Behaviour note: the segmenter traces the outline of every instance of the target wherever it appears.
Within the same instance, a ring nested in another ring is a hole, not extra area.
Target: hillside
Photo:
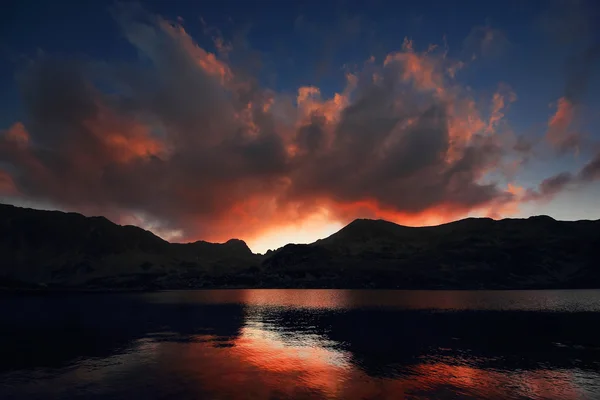
[[[231,287],[444,288],[468,289],[481,288],[553,288],[600,287],[600,221],[558,221],[546,216],[495,221],[487,218],[471,218],[439,226],[412,228],[381,220],[356,220],[331,236],[308,245],[289,245],[263,256],[253,254],[243,241],[234,239],[221,244],[200,241],[186,244],[169,243],[138,227],[117,225],[102,217],[85,217],[79,214],[36,210],[0,205],[0,287],[135,288],[175,289],[180,288]]]
[[[0,286],[18,286],[39,285],[59,287],[174,287],[187,287],[210,283],[212,279],[204,279],[208,274],[215,279],[225,279],[229,273],[243,274],[244,269],[255,267],[260,263],[260,257],[253,254],[243,241],[234,239],[222,244],[201,241],[187,244],[170,244],[150,232],[134,226],[120,226],[103,217],[86,217],[80,214],[55,211],[41,211],[0,204]]]
[[[274,275],[281,274],[294,276],[297,282],[318,280],[320,285],[350,287],[452,288],[537,288],[600,287],[600,221],[557,221],[545,215],[524,219],[506,219],[497,221],[486,218],[470,218],[438,226],[411,228],[380,220],[356,220],[331,236],[310,245],[287,245],[264,262],[265,271]]]

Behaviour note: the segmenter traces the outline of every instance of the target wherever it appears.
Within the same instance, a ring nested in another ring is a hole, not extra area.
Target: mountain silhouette
[[[296,278],[302,279],[302,274],[316,274],[334,286],[353,287],[450,288],[525,288],[600,287],[600,221],[557,221],[547,216],[537,216],[524,219],[505,219],[497,221],[487,218],[470,218],[437,226],[415,228],[402,226],[384,220],[356,220],[329,237],[308,245],[288,245],[276,252],[264,262],[268,270],[296,272]]]
[[[357,219],[333,235],[310,244],[290,244],[264,255],[253,254],[244,241],[233,239],[221,244],[201,241],[186,244],[170,243],[139,227],[117,225],[102,217],[86,217],[81,214],[35,210],[0,204],[0,285],[6,287],[115,289],[120,288],[160,289],[222,287],[425,288],[479,289],[558,288],[600,288],[600,221],[557,221],[547,216],[513,219],[469,218],[443,225],[426,227],[408,227],[382,220]]]
[[[0,205],[0,281],[6,286],[26,286],[31,285],[109,287],[144,287],[157,285],[161,287],[185,287],[196,286],[207,273],[219,278],[223,273],[232,271],[239,273],[245,269],[259,264],[260,256],[253,254],[243,241],[233,239],[221,244],[201,241],[185,244],[172,244],[143,229],[133,226],[120,226],[103,217],[86,217],[80,214],[55,211],[43,211],[16,207],[8,205]]]

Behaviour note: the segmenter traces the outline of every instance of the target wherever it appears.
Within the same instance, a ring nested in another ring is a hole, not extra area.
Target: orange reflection
[[[443,292],[429,291],[371,290],[299,289],[254,289],[241,291],[244,304],[261,306],[266,305],[284,307],[320,309],[344,309],[360,307],[383,307],[407,309],[449,309],[460,310],[477,304],[477,299],[472,299],[469,293],[458,291],[447,291]]]
[[[344,290],[282,290],[272,290],[269,289],[265,290],[251,290],[243,291],[244,303],[251,305],[264,305],[291,306],[297,308],[325,308],[329,309],[344,308],[351,305],[350,291]]]
[[[199,391],[211,393],[220,398],[245,398],[252,399],[291,398],[365,399],[436,398],[449,394],[463,398],[492,399],[521,398],[576,399],[584,397],[590,385],[582,382],[593,380],[598,374],[587,375],[579,370],[501,370],[480,368],[478,358],[435,355],[425,355],[421,362],[390,366],[390,375],[384,377],[370,375],[358,365],[352,353],[344,349],[345,345],[313,332],[282,328],[274,321],[269,309],[280,308],[342,309],[369,306],[398,307],[412,309],[434,308],[459,310],[466,307],[478,309],[503,309],[506,305],[490,303],[490,292],[432,291],[409,292],[399,291],[292,290],[220,290],[185,294],[184,298],[194,302],[210,301],[251,305],[246,311],[245,322],[238,336],[223,342],[212,336],[197,336],[198,341],[184,345],[162,342],[152,350],[158,364],[169,366],[176,375],[191,376]],[[516,303],[527,292],[513,292]],[[183,300],[176,291],[172,299],[180,304]]]
[[[303,338],[302,342],[297,344],[288,343],[275,333],[255,328],[245,328],[240,338],[235,341],[234,352],[241,362],[250,364],[260,369],[261,373],[266,372],[279,375],[281,379],[297,378],[305,387],[330,395],[334,395],[338,393],[350,367],[348,359],[349,355],[332,350],[321,346],[320,338]]]
[[[232,342],[233,347],[217,348],[206,342],[193,344],[186,352],[175,352],[163,347],[165,357],[178,359],[165,362],[174,368],[174,372],[188,375],[192,374],[203,392],[207,391],[223,398],[246,398],[253,399],[290,398],[367,399],[430,398],[449,393],[465,398],[489,399],[520,398],[580,399],[583,394],[576,384],[576,378],[571,371],[546,371],[504,372],[482,369],[463,364],[457,365],[441,362],[423,363],[412,367],[395,377],[378,377],[370,376],[353,364],[351,354],[328,347],[328,343],[321,338],[311,335],[285,335],[262,328],[255,322],[250,322],[242,331],[241,336]],[[174,346],[172,343],[160,346]]]

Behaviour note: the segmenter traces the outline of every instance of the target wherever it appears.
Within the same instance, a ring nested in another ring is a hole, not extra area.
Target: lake
[[[600,399],[600,290],[502,291],[380,291],[358,290],[220,290],[101,294],[0,295],[0,395],[1,399],[96,398],[125,399],[431,399]]]

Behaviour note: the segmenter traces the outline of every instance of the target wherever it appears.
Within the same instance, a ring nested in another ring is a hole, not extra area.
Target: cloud
[[[317,86],[300,87],[295,97],[262,87],[249,71],[234,62],[237,45],[217,55],[200,48],[182,25],[132,6],[121,6],[114,14],[126,38],[139,54],[138,62],[94,62],[40,55],[25,65],[18,78],[27,117],[4,132],[0,138],[0,164],[11,166],[0,174],[0,188],[22,199],[39,201],[82,212],[103,214],[118,222],[142,224],[165,237],[181,240],[225,240],[235,235],[249,240],[287,223],[299,223],[325,214],[331,221],[346,222],[357,217],[379,217],[410,224],[442,222],[475,212],[493,216],[513,210],[522,193],[490,176],[510,167],[509,156],[517,144],[507,141],[507,132],[502,123],[510,103],[516,101],[516,94],[503,84],[490,100],[490,108],[481,108],[471,92],[454,79],[452,71],[457,62],[435,47],[421,53],[413,42],[406,39],[399,50],[388,54],[382,63],[366,62],[363,68],[347,75],[346,87],[327,99]],[[596,176],[593,164],[582,176]]]
[[[0,196],[13,196],[18,194],[17,190],[12,177],[7,171],[0,170]]]
[[[493,132],[505,116],[504,112],[506,108],[508,108],[509,104],[516,101],[517,97],[515,93],[506,85],[500,85],[499,90],[493,95],[492,102],[491,113],[488,124],[487,132]]]
[[[546,179],[541,182],[537,190],[529,190],[525,197],[526,201],[536,200],[537,201],[542,200],[549,201],[557,194],[565,189],[569,185],[573,184],[575,179],[574,175],[568,172],[563,172]]]
[[[575,107],[573,103],[565,97],[561,97],[558,101],[556,107],[556,112],[548,119],[548,129],[546,134],[546,138],[551,145],[560,151],[565,151],[579,146],[580,138],[578,134],[572,130],[575,117]]]
[[[565,61],[565,73],[566,71],[564,94],[556,101],[556,112],[549,120],[546,138],[553,147],[561,152],[573,149],[578,150],[581,145],[582,135],[576,131],[575,125],[581,117],[581,105],[587,92],[590,80],[597,68],[600,57],[600,43],[591,29],[593,25],[595,10],[588,2],[580,0],[574,1],[555,1],[548,10],[539,19],[538,25],[552,38],[553,44],[557,43],[568,45],[572,51]]]
[[[593,158],[580,169],[577,173],[563,172],[543,180],[540,184],[537,189],[529,189],[523,198],[524,201],[550,201],[559,193],[568,189],[573,190],[596,181],[600,180],[600,153],[597,153]]]
[[[14,143],[18,147],[27,147],[29,143],[30,139],[29,133],[27,131],[24,126],[21,122],[15,122],[4,134],[6,141]]]
[[[583,167],[579,174],[580,179],[585,182],[589,182],[593,181],[600,180],[600,152],[596,156]]]
[[[567,74],[564,92],[564,96],[557,100],[555,114],[551,116],[548,122],[548,130],[546,136],[547,139],[552,146],[560,151],[564,151],[570,149],[577,149],[581,143],[581,135],[576,131],[574,126],[578,119],[578,115],[582,101],[587,91],[591,77],[600,58],[600,42],[587,46],[586,49],[567,60],[566,70]]]

